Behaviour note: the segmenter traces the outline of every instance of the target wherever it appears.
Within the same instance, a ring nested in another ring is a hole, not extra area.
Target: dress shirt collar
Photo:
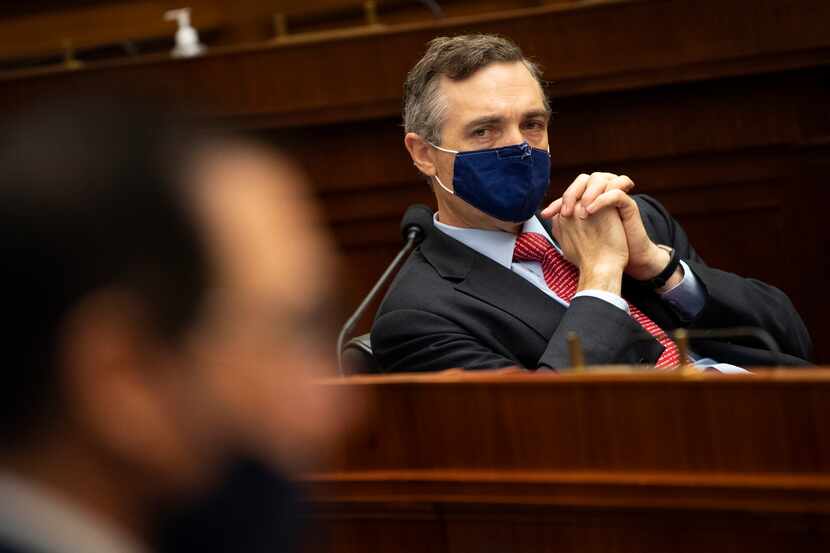
[[[30,481],[0,470],[0,539],[24,549],[48,553],[146,553],[145,549],[132,542],[129,538],[68,501]]]
[[[456,227],[440,222],[437,213],[433,215],[434,227],[484,256],[489,258],[510,270],[513,262],[513,254],[518,235],[499,230],[492,230]],[[534,232],[542,235],[556,246],[550,238],[548,232],[535,215],[523,224],[521,232]]]

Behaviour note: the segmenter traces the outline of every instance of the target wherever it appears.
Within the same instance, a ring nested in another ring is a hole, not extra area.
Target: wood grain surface
[[[671,551],[824,551],[830,542],[830,371],[757,372],[754,376],[705,375],[693,378],[655,373],[563,375],[453,372],[428,376],[362,377],[322,383],[362,393],[370,390],[374,399],[364,432],[350,436],[342,454],[325,469],[306,477],[319,530],[311,551],[622,551],[626,552]]]

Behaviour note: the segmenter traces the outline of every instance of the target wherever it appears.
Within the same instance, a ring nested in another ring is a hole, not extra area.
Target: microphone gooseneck
[[[407,209],[401,221],[401,233],[405,243],[403,247],[386,269],[360,304],[342,327],[337,340],[337,349],[338,371],[340,376],[344,376],[344,370],[342,362],[342,350],[347,338],[371,303],[392,275],[415,248],[419,244],[423,241],[427,233],[432,227],[433,213],[430,208],[422,204],[414,204]]]

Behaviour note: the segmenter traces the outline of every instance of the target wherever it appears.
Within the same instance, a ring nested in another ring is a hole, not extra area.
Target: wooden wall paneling
[[[497,553],[508,551],[515,553],[639,553],[665,551],[694,553],[699,551],[728,552],[751,550],[761,552],[799,551],[804,553],[825,551],[829,544],[827,537],[828,521],[826,517],[745,514],[725,511],[716,514],[692,510],[630,510],[620,511],[541,507],[492,505],[486,506],[457,505],[441,508],[434,523],[442,529],[445,536],[442,540],[401,518],[399,513],[378,507],[370,514],[348,506],[358,512],[348,523],[335,515],[321,514],[316,521],[327,530],[328,538],[317,550],[335,553],[384,553],[388,551],[423,551]],[[382,541],[374,536],[383,535]]]
[[[485,471],[457,470],[441,471],[408,470],[402,471],[373,471],[365,474],[346,472],[311,477],[315,480],[310,497],[317,503],[329,507],[320,510],[344,510],[351,515],[348,506],[360,506],[370,510],[377,504],[420,504],[444,506],[468,505],[473,506],[501,505],[505,510],[527,506],[546,506],[550,508],[597,509],[705,510],[724,512],[828,514],[827,479],[820,476],[794,478],[764,475],[748,478],[733,474],[701,475],[682,472],[668,474],[619,471],[604,473],[521,471],[492,469]]]
[[[375,401],[366,435],[351,434],[349,447],[323,472],[307,476],[319,524],[332,531],[325,551],[354,551],[354,536],[365,531],[368,537],[360,551],[379,551],[376,536],[381,529],[392,550],[403,551],[635,552],[658,551],[823,551],[830,542],[830,484],[826,453],[830,443],[826,371],[758,372],[754,378],[714,375],[688,379],[669,374],[577,375],[474,373],[354,378],[327,384],[347,389],[373,389]],[[427,528],[425,518],[436,524],[413,540],[412,528]]]
[[[263,133],[266,138],[300,162],[315,185],[315,191],[319,206],[337,242],[345,274],[338,291],[348,311],[356,307],[403,244],[399,228],[400,218],[407,207],[415,203],[423,203],[434,207],[434,201],[427,182],[419,177],[403,145],[403,132],[397,120],[388,118],[360,123],[282,129]],[[356,333],[368,332],[383,293],[356,327]]]
[[[430,387],[418,382],[390,381],[379,390],[364,436],[356,436],[337,462],[338,470],[359,471],[455,469],[484,470],[495,467],[505,470],[592,471],[675,471],[753,474],[830,474],[830,458],[821,454],[828,449],[827,407],[811,399],[827,386],[822,383],[799,383],[797,374],[786,384],[761,376],[751,379],[732,378],[709,382],[678,382],[673,378],[631,379],[600,385],[590,381],[570,380],[561,386],[545,385],[550,379],[528,377],[499,387],[463,380]]]
[[[386,186],[373,189],[347,191],[330,194],[320,194],[319,199],[322,207],[328,215],[330,223],[345,227],[354,222],[373,219],[384,221],[401,216],[405,207],[417,203],[429,205],[434,211],[435,201],[429,185],[425,180],[418,178],[417,180],[398,183],[391,182]]]
[[[808,70],[757,75],[751,77],[715,79],[706,82],[652,87],[635,91],[598,94],[557,99],[556,88],[552,90],[554,115],[551,130],[554,165],[567,166],[579,164],[675,156],[699,152],[716,153],[765,146],[789,147],[804,143],[799,109],[808,99],[808,91],[829,93],[824,83],[830,74],[830,67],[819,67]]]
[[[142,40],[169,37],[171,46],[177,27],[175,22],[165,21],[163,16],[167,10],[178,8],[182,4],[169,0],[142,0],[133,2],[113,1],[61,7],[53,6],[49,11],[4,18],[0,10],[0,36],[4,37],[0,50],[0,59],[40,56],[64,52],[64,40],[71,40],[73,47],[80,50],[121,43],[132,40]],[[223,23],[222,14],[215,1],[205,0],[196,0],[192,15],[193,26],[202,31],[215,29]]]
[[[166,11],[181,7],[181,3],[168,0],[102,0],[89,2],[27,2],[28,6],[0,6],[0,35],[5,39],[0,47],[0,59],[21,58],[35,59],[64,52],[63,40],[71,40],[74,48],[81,50],[119,44],[128,41],[168,38],[172,46],[176,25],[163,19]],[[296,0],[283,0],[278,3],[269,3],[256,0],[238,0],[232,3],[215,0],[189,0],[188,5],[192,11],[192,21],[208,47],[235,45],[273,40],[275,36],[273,16],[278,13],[291,19],[288,31],[295,33],[327,27],[337,28],[362,27],[367,24],[363,3],[358,0],[318,0],[311,2]],[[396,12],[394,21],[428,20],[432,17],[427,8],[405,0],[384,0],[382,8]],[[464,5],[461,12],[467,15],[496,10],[496,6],[479,6],[474,2],[455,2]],[[511,7],[521,7],[521,1]],[[206,41],[205,31],[211,32]],[[507,7],[502,1],[501,11]],[[454,13],[462,6],[454,6]]]
[[[825,518],[813,519],[801,516],[767,516],[728,512],[714,514],[697,511],[619,511],[575,509],[552,509],[548,507],[460,506],[440,509],[434,525],[443,530],[443,539],[402,517],[400,512],[376,508],[371,514],[358,512],[347,523],[337,515],[323,514],[317,520],[327,530],[327,538],[311,551],[378,553],[390,551],[421,551],[501,553],[505,551],[520,553],[616,552],[621,553],[657,551],[695,552],[703,550],[721,552],[747,550],[777,552],[781,551],[818,552],[827,547]]]
[[[322,534],[304,550],[308,552],[347,553],[401,553],[415,550],[426,553],[441,553],[447,551],[445,540],[445,525],[441,519],[439,508],[434,505],[409,503],[405,505],[388,503],[365,507],[361,505],[351,505],[344,509],[340,506],[315,505],[315,521]]]
[[[404,147],[400,113],[396,116],[359,122],[284,128],[261,133],[265,137],[300,161],[320,191],[324,194],[361,192],[415,181],[418,174]]]
[[[422,52],[426,42],[439,33],[496,32],[512,37],[545,66],[549,78],[555,79],[561,94],[583,93],[734,74],[780,68],[809,66],[830,61],[830,39],[823,31],[825,22],[830,20],[830,6],[822,0],[801,0],[784,14],[774,1],[724,0],[702,14],[695,0],[653,1],[589,1],[416,24],[392,26],[291,39],[275,45],[217,49],[198,59],[173,61],[162,56],[126,64],[105,64],[71,73],[62,71],[28,74],[12,79],[16,85],[0,87],[0,105],[9,105],[40,94],[53,92],[61,84],[71,89],[81,84],[99,86],[118,81],[155,82],[178,97],[210,103],[212,116],[271,116],[271,125],[279,125],[279,114],[286,114],[289,121],[297,122],[297,113],[330,110],[338,118],[345,108],[363,108],[381,103],[396,112],[403,77]],[[739,19],[746,33],[738,34],[727,22]],[[637,28],[649,28],[648,33],[628,33]],[[209,87],[192,86],[209,81]]]
[[[788,551],[819,552],[829,543],[815,535],[813,521],[797,516],[782,521],[780,516],[771,517],[728,512],[715,514],[695,511],[624,512],[618,513],[605,511],[593,512],[531,508],[505,512],[497,507],[488,512],[462,508],[446,515],[449,540],[448,552],[467,552],[496,553],[508,550],[515,553],[568,552],[606,552],[625,553],[659,551],[670,551],[680,553],[706,551],[728,552],[748,550],[770,552]]]
[[[370,245],[348,250],[341,254],[341,261],[345,276],[339,284],[337,290],[341,305],[341,312],[345,314],[336,322],[341,325],[349,315],[359,304],[400,249],[399,245]],[[376,312],[388,288],[388,284],[380,293],[378,297],[368,308],[364,316],[359,322],[354,331],[355,335],[369,333]]]
[[[293,35],[301,35],[324,32],[350,27],[359,27],[367,25],[366,13],[363,4],[358,1],[352,3],[351,9],[331,10],[328,14],[314,13],[298,13],[289,17],[287,23],[289,33]],[[509,10],[539,7],[542,3],[559,4],[576,3],[580,0],[554,0],[550,1],[534,0],[443,0],[439,3],[445,17],[453,18],[475,16],[488,13],[497,13]],[[408,0],[380,0],[377,4],[378,23],[383,26],[406,24],[433,20],[435,17],[425,3]]]

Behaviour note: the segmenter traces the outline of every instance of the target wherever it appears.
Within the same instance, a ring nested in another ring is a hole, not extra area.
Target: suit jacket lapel
[[[523,323],[546,340],[553,334],[565,310],[562,305],[521,277],[501,265],[434,228],[421,247],[422,254],[442,277],[456,282],[455,287],[458,291],[475,298],[499,309]]]
[[[554,333],[565,311],[565,307],[537,288],[525,279],[486,257],[479,255],[465,279],[456,285],[457,290],[498,308],[522,322],[547,341]]]

